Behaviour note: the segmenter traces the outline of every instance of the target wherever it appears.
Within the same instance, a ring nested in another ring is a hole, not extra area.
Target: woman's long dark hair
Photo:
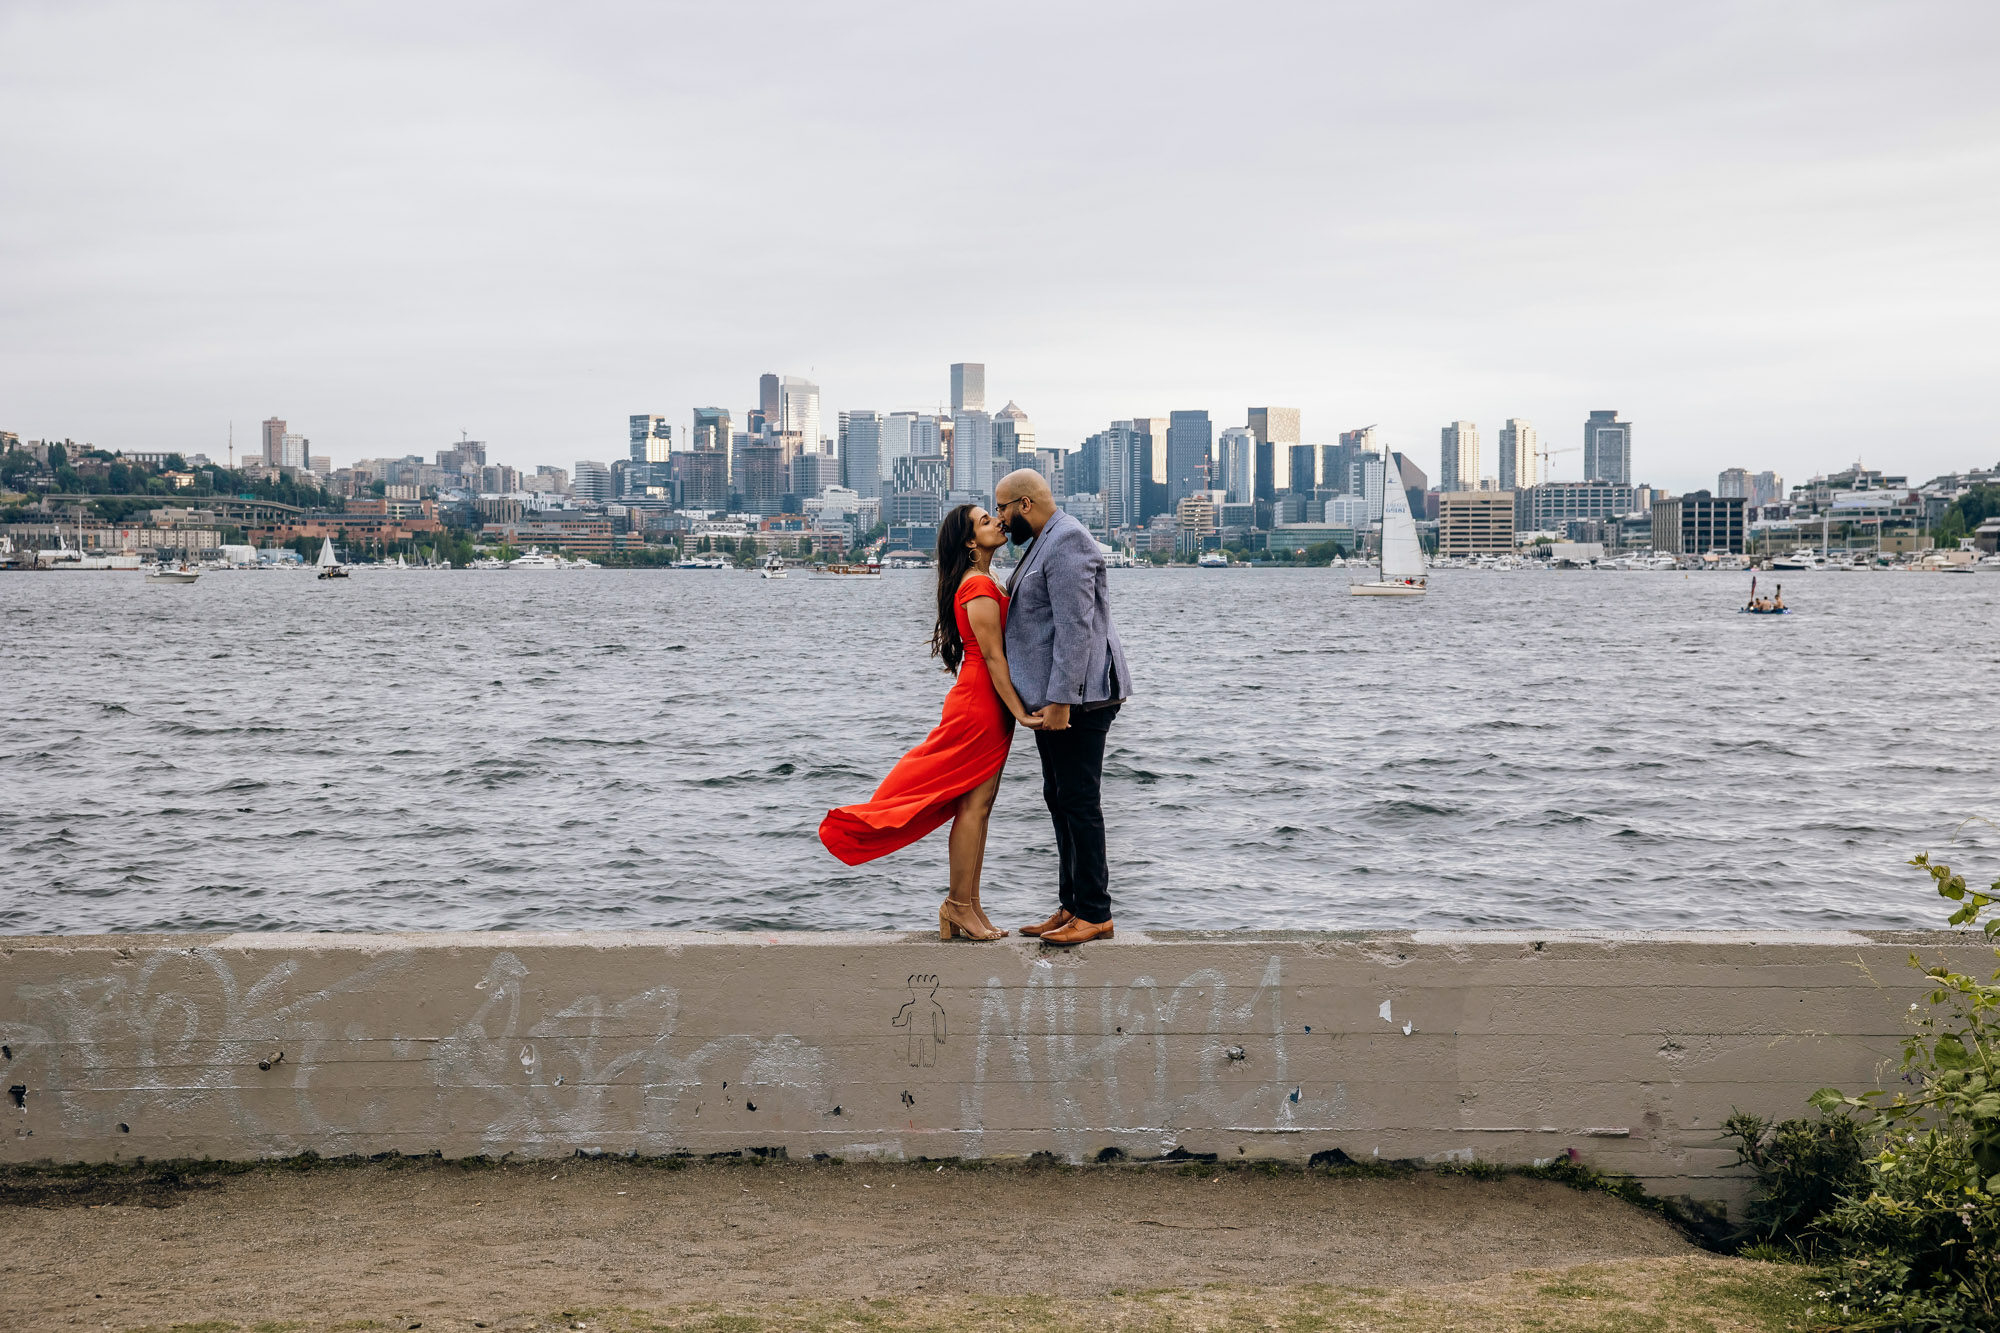
[[[931,639],[932,655],[941,658],[947,671],[956,676],[965,655],[965,648],[957,627],[955,609],[956,595],[962,578],[973,562],[973,554],[969,546],[975,534],[973,515],[975,505],[968,503],[956,506],[944,515],[938,530],[936,557],[937,579],[937,619]]]

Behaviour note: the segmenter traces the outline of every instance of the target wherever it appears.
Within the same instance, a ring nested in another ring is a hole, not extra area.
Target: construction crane
[[[1552,450],[1543,448],[1533,451],[1540,461],[1538,483],[1544,483],[1550,481],[1549,459],[1553,456],[1581,451],[1581,445],[1567,448]]]

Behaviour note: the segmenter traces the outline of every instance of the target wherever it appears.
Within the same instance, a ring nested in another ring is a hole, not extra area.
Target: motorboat
[[[1797,547],[1790,555],[1774,558],[1771,563],[1771,569],[1779,571],[1811,571],[1825,569],[1827,562],[1814,548],[1807,546]]]
[[[772,552],[760,566],[760,577],[766,579],[782,579],[788,577],[788,571],[783,560],[776,552]]]
[[[576,557],[562,562],[562,567],[566,570],[574,571],[585,570],[597,570],[603,568],[600,564],[585,557]]]
[[[720,570],[729,568],[729,562],[719,555],[708,555],[681,559],[674,564],[674,568],[684,570]]]
[[[1385,487],[1378,577],[1375,581],[1349,584],[1349,595],[1403,597],[1424,596],[1427,590],[1424,556],[1404,489],[1399,486]]]
[[[1228,568],[1230,564],[1227,555],[1220,551],[1210,551],[1201,555],[1196,562],[1197,567],[1207,569]]]
[[[506,567],[513,570],[561,570],[565,562],[559,558],[540,552],[538,547],[531,547],[528,552],[506,563]]]
[[[477,557],[471,561],[468,567],[475,570],[493,570],[504,569],[508,567],[508,562],[496,557]]]
[[[200,576],[201,570],[182,562],[177,565],[160,564],[149,570],[146,575],[147,581],[152,583],[173,584],[193,584]]]

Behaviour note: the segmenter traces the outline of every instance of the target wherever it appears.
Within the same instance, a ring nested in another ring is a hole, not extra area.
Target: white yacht
[[[760,577],[764,579],[782,579],[788,577],[788,571],[782,558],[774,550],[760,566]]]
[[[1811,546],[1802,546],[1797,548],[1789,555],[1772,559],[1772,570],[1791,571],[1823,570],[1828,562]]]
[[[1427,592],[1424,556],[1404,489],[1400,486],[1385,486],[1379,577],[1372,582],[1349,584],[1350,595],[1358,596],[1422,596]]]
[[[183,561],[177,565],[164,563],[155,566],[146,573],[147,582],[166,584],[192,584],[199,578],[201,570]]]
[[[720,555],[708,555],[683,558],[675,563],[674,568],[684,570],[721,570],[729,568],[729,562]]]
[[[1210,551],[1201,555],[1196,563],[1199,568],[1209,569],[1216,568],[1229,568],[1230,562],[1226,554],[1220,551]]]
[[[475,570],[491,570],[504,569],[508,567],[508,562],[495,557],[478,557],[472,560],[468,567]]]
[[[540,552],[538,547],[531,547],[528,552],[507,563],[507,568],[515,570],[561,570],[565,562],[558,558]]]

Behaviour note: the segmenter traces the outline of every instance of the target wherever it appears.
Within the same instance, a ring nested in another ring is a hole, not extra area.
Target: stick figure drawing
[[[940,978],[930,973],[909,976],[910,999],[903,1004],[892,1020],[892,1026],[906,1029],[908,1064],[912,1067],[934,1067],[938,1047],[945,1043],[947,1026],[945,1010],[935,997]]]

